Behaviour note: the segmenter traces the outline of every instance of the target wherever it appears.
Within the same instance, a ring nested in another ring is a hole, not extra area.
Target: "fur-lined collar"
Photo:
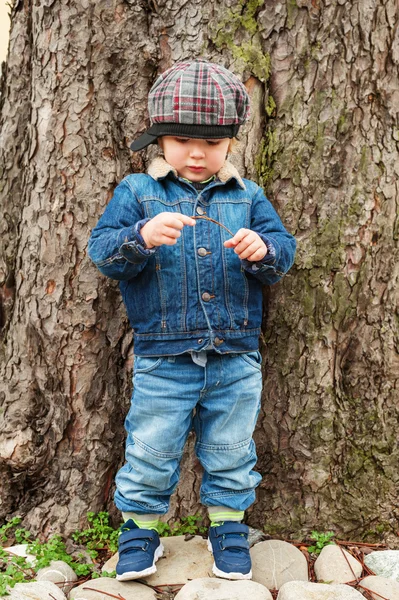
[[[178,174],[175,168],[170,165],[163,157],[156,157],[150,164],[148,168],[148,173],[153,179],[158,180],[164,178],[171,172],[178,178]],[[225,161],[222,167],[217,174],[218,179],[224,183],[234,178],[242,189],[246,189],[245,185],[237,170],[232,163]]]

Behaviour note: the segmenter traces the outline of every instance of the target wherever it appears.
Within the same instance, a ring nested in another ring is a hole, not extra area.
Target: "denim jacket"
[[[294,237],[286,231],[278,215],[259,187],[252,181],[241,178],[233,165],[226,161],[214,180],[199,192],[189,182],[180,178],[175,170],[160,156],[152,162],[147,174],[131,174],[122,180],[90,237],[88,251],[90,258],[104,275],[120,281],[120,289],[134,333],[135,354],[142,356],[174,355],[192,351],[197,352],[209,347],[220,353],[257,351],[262,317],[262,284],[274,284],[291,268],[295,255],[296,243]],[[224,247],[223,242],[232,237],[225,229],[210,221],[198,219],[195,226],[185,226],[176,244],[147,249],[140,233],[141,227],[159,212],[181,212],[189,216],[206,216],[218,221],[235,234],[241,228],[251,229],[258,233],[266,244],[268,252],[262,261],[256,263],[239,259],[233,249]]]

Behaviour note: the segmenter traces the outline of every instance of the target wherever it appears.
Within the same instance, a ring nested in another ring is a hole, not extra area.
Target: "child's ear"
[[[238,142],[237,138],[231,138],[229,144],[227,151],[228,154],[230,154],[234,153],[234,150]]]

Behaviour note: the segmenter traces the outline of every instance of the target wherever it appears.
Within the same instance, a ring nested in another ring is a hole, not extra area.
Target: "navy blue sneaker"
[[[163,554],[164,549],[157,532],[153,529],[144,529],[138,528],[134,521],[131,519],[122,525],[118,541],[119,559],[116,568],[116,579],[120,581],[132,580],[152,574],[156,572],[156,562]]]
[[[214,558],[213,573],[218,577],[236,580],[252,579],[251,562],[248,539],[249,530],[247,526],[241,523],[231,521],[227,521],[220,525],[209,528],[208,548],[213,554]]]

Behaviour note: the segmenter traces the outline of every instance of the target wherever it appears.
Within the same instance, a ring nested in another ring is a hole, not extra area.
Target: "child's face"
[[[166,161],[177,170],[179,176],[196,182],[205,181],[219,171],[225,161],[230,142],[230,138],[203,140],[205,139],[188,138],[173,136],[164,136],[159,139],[159,144],[163,150]]]

